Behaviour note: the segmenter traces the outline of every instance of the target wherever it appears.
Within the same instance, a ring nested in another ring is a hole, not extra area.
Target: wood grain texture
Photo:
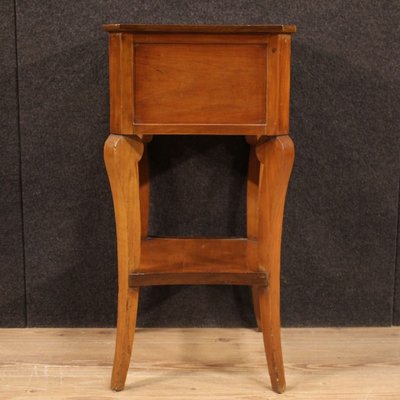
[[[211,272],[193,272],[189,270],[184,272],[159,272],[155,271],[143,272],[138,271],[131,273],[129,278],[130,286],[135,287],[165,285],[234,285],[267,286],[267,274],[264,272],[225,272],[221,271]]]
[[[120,135],[110,135],[105,143],[104,152],[104,158],[112,192],[114,207],[116,227],[118,260],[118,300],[117,331],[114,364],[111,383],[111,388],[118,391],[123,389],[125,382],[130,360],[136,323],[139,289],[129,287],[128,278],[130,273],[138,267],[140,258],[140,229],[139,180],[138,163],[143,153],[143,143],[137,138]]]
[[[104,156],[106,168],[110,183],[113,199],[114,206],[119,260],[118,268],[122,278],[127,276],[129,272],[138,267],[140,258],[140,216],[139,193],[139,180],[138,163],[142,156],[144,147],[142,142],[137,138],[129,136],[119,135],[109,135],[104,147]]]
[[[133,52],[134,48],[132,44],[132,35],[117,33],[109,35],[109,75],[110,97],[110,133],[115,134],[133,134],[132,126],[133,116],[133,95],[134,85],[132,68],[134,55]]]
[[[257,158],[254,145],[250,145],[247,181],[247,237],[252,240],[257,240],[258,236],[258,193],[259,187],[260,167],[261,165]],[[251,287],[252,293],[252,297],[253,307],[257,325],[257,328],[260,332],[262,329],[260,316],[259,291],[257,286]]]
[[[129,370],[125,392],[111,393],[108,384],[109,374],[113,360],[112,347],[115,337],[115,329],[0,329],[0,398],[6,400],[55,400],[144,399],[208,399],[229,400],[233,399],[270,400],[399,400],[400,393],[400,327],[392,328],[376,328],[328,329],[320,328],[282,329],[282,333],[289,386],[284,394],[279,395],[271,392],[265,385],[265,360],[261,334],[249,329],[138,329],[135,339],[135,362]]]
[[[218,269],[227,272],[252,271],[257,271],[257,243],[254,241],[243,239],[181,238],[150,238],[146,240],[142,240],[142,255],[139,270],[142,272],[149,270],[161,272],[170,271],[171,269],[182,272],[189,268],[193,272],[217,271]]]
[[[288,134],[289,114],[290,64],[290,51],[291,35],[282,32],[266,33],[229,33],[173,32],[163,33],[147,31],[131,32],[127,30],[121,33],[110,32],[110,99],[111,133],[144,135],[159,134],[209,134],[232,135],[279,135]]]
[[[266,135],[267,133],[266,124],[202,124],[148,124],[134,123],[132,126],[132,131],[138,135],[144,134],[165,135],[171,134],[182,135],[219,135]]]
[[[139,268],[130,274],[130,286],[135,286],[169,284],[217,284],[266,285],[266,273],[258,271],[257,256],[257,242],[244,239],[194,239],[150,238],[141,241],[141,259]]]
[[[261,44],[246,45],[242,44],[196,44],[162,43],[146,44],[136,43],[134,64],[135,98],[134,124],[182,124],[187,125],[222,124],[226,125],[245,124],[265,124],[266,68],[266,46]]]
[[[143,34],[137,34],[138,26],[118,26],[104,28],[112,32],[110,36],[110,86],[111,132],[120,134],[110,136],[105,147],[105,157],[113,195],[117,229],[119,269],[119,290],[117,336],[112,382],[112,389],[120,390],[124,388],[131,352],[136,320],[139,286],[170,284],[245,284],[253,286],[253,298],[257,324],[262,327],[266,355],[273,391],[281,393],[286,389],[280,338],[280,298],[279,294],[281,229],[286,190],[293,162],[293,145],[290,138],[276,136],[288,133],[290,69],[290,35],[283,34],[283,27],[279,28],[278,34],[263,30],[261,36],[256,30],[242,34],[219,27],[217,33],[194,27],[165,27],[162,35],[154,34],[160,27],[142,27]],[[164,134],[238,134],[251,135],[252,148],[249,161],[247,229],[249,238],[240,240],[202,239],[147,239],[149,207],[149,179],[147,153],[142,162],[142,170],[139,176],[138,163],[145,148],[139,137],[122,137],[133,133],[141,135]],[[265,134],[275,136],[269,141],[256,137]]]
[[[280,262],[282,227],[283,215],[287,188],[294,160],[294,145],[289,136],[279,136],[260,142],[256,148],[256,155],[263,167],[260,176],[259,199],[258,244],[258,256],[259,268],[267,272],[269,283],[268,288],[260,288],[259,295],[261,321],[268,367],[273,390],[278,393],[282,393],[286,387],[280,333]]]
[[[150,180],[149,161],[148,154],[147,143],[144,144],[143,156],[139,162],[139,181],[140,187],[139,191],[140,201],[140,210],[141,232],[141,238],[144,238],[148,236],[149,217],[150,207]],[[151,138],[144,136],[145,140],[151,140]]]
[[[296,32],[296,26],[292,25],[268,24],[270,25],[196,25],[167,25],[145,24],[103,24],[103,30],[110,32],[130,32],[134,33],[141,32],[149,32],[153,33],[157,32],[166,33],[284,33],[282,32],[292,33]]]
[[[266,111],[267,121],[267,127],[266,134],[271,136],[289,134],[289,116],[290,94],[290,69],[291,47],[291,35],[281,35],[271,35],[269,39],[267,62],[267,107]]]
[[[254,145],[251,145],[249,151],[248,175],[247,176],[247,211],[246,215],[247,223],[247,237],[252,240],[257,240],[258,236],[258,217],[259,213],[258,194],[259,190],[260,168],[261,165],[257,157],[255,147]]]

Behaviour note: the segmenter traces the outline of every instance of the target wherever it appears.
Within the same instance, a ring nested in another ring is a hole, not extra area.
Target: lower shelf
[[[138,270],[129,275],[129,287],[160,285],[205,284],[254,285],[263,286],[267,285],[267,273],[258,270],[257,259],[257,242],[246,239],[194,239],[148,238],[141,241],[141,262]]]

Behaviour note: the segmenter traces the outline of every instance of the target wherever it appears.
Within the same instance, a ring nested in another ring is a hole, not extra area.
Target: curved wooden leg
[[[129,367],[131,356],[134,336],[136,325],[137,314],[139,295],[139,288],[128,288],[128,290],[119,290],[118,297],[118,306],[117,329],[116,341],[114,358],[111,382],[111,390],[120,391],[124,389],[126,379]]]
[[[149,163],[148,157],[148,153],[147,144],[152,139],[147,137],[143,137],[148,141],[144,143],[144,148],[143,155],[139,163],[139,172],[140,194],[140,205],[141,227],[141,237],[145,239],[148,235],[149,215],[150,186]]]
[[[260,164],[257,158],[254,143],[250,142],[249,161],[248,167],[247,188],[247,238],[256,240],[258,232],[258,194],[259,186]],[[258,331],[262,330],[260,317],[259,294],[259,289],[256,287],[252,287],[252,295],[253,307]]]
[[[280,259],[282,226],[284,207],[287,188],[294,160],[294,145],[289,136],[278,136],[269,139],[257,145],[256,154],[263,166],[260,177],[259,200],[258,255],[260,269],[268,272],[268,286],[260,289],[260,314],[263,333],[264,344],[272,388],[276,393],[282,393],[285,389],[285,377],[281,345],[280,326]]]
[[[143,153],[143,143],[135,137],[120,135],[110,135],[105,143],[104,152],[105,163],[111,187],[114,206],[117,240],[118,264],[118,305],[117,328],[115,354],[111,382],[111,389],[118,391],[123,390],[129,366],[136,323],[139,288],[129,288],[128,280],[129,274],[138,267],[140,258],[140,234],[141,236],[139,193],[139,180],[138,163]]]

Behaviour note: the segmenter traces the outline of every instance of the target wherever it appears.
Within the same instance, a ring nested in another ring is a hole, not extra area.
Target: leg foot
[[[264,344],[270,378],[271,382],[272,390],[277,393],[284,393],[286,385],[282,351],[281,345],[280,324],[279,307],[275,305],[274,292],[271,287],[267,287],[260,290],[260,306],[261,320]]]
[[[115,353],[114,360],[111,383],[111,389],[115,391],[120,391],[124,389],[124,387],[128,371],[131,357],[133,342],[136,325],[139,292],[139,288],[134,288],[129,290],[124,294],[120,294],[121,299],[118,300],[118,314],[117,331]]]

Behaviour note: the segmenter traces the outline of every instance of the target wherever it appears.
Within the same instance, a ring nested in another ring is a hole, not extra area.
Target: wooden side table
[[[110,24],[102,26],[109,34],[110,124],[111,132],[105,144],[104,156],[113,196],[116,221],[119,281],[117,335],[111,386],[116,391],[123,390],[130,361],[137,314],[139,287],[148,285],[211,284],[250,285],[252,289],[255,312],[259,328],[262,332],[271,383],[274,391],[280,393],[286,389],[280,335],[280,256],[282,225],[285,198],[294,158],[294,145],[288,134],[289,120],[290,57],[291,35],[297,29],[290,25],[239,26],[142,25]],[[212,239],[154,238],[148,237],[149,193],[149,175],[146,145],[155,134],[245,135],[250,146],[247,197],[247,239]]]

